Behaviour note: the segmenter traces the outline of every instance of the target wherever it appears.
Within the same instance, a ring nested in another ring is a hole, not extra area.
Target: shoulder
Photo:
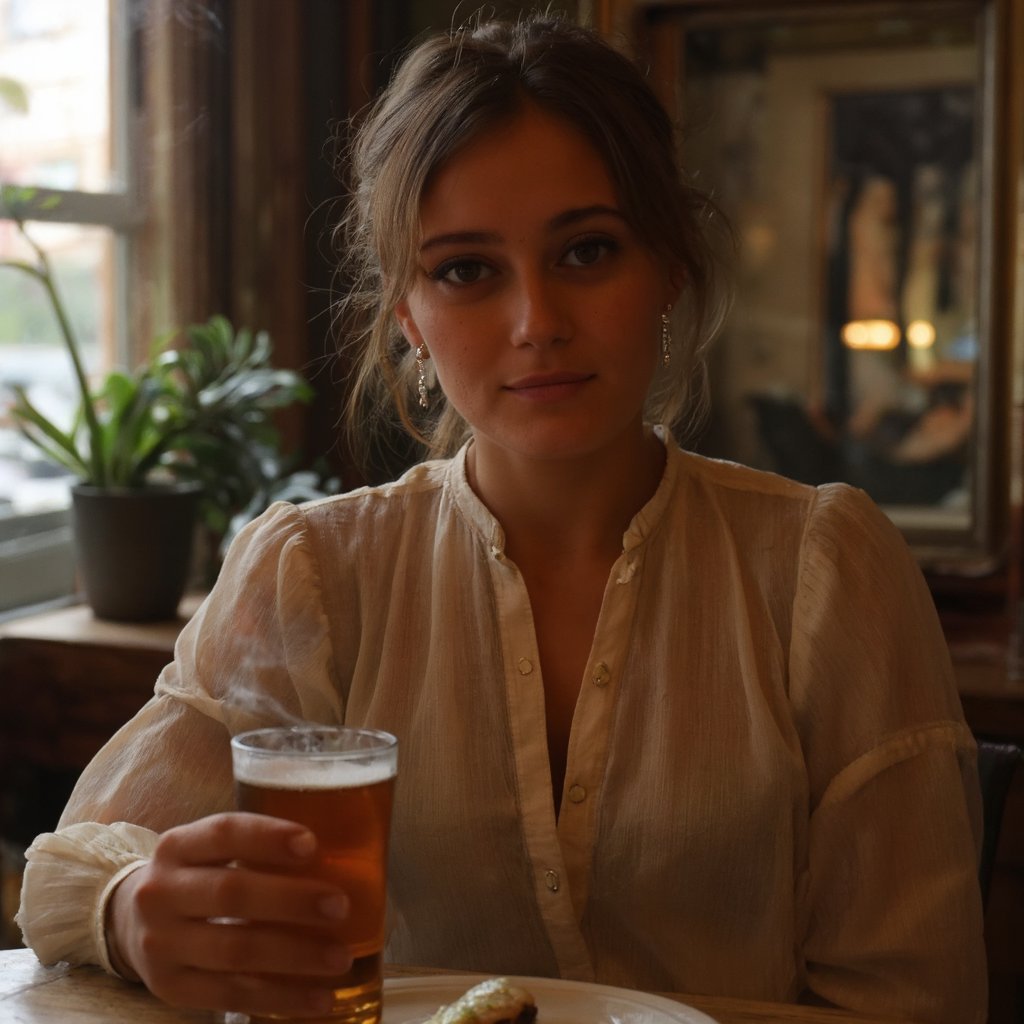
[[[723,460],[714,459],[679,450],[675,456],[679,463],[681,478],[691,501],[699,494],[725,514],[739,515],[749,520],[762,521],[780,517],[791,526],[827,533],[849,529],[899,533],[866,493],[846,483],[838,482],[812,486],[766,471]]]
[[[252,571],[258,565],[266,567],[288,561],[293,567],[304,562],[314,564],[329,556],[334,562],[348,547],[357,552],[366,542],[396,532],[407,519],[422,521],[430,506],[436,507],[444,488],[449,463],[445,459],[416,465],[396,481],[373,487],[364,487],[340,494],[303,503],[276,502],[240,530],[228,549],[224,564],[236,572]]]
[[[843,482],[810,486],[771,473],[683,452],[677,456],[679,467],[672,514],[673,537],[686,537],[691,556],[712,562],[732,561],[773,594],[818,593],[825,582],[842,587],[856,579],[871,587],[880,574],[898,573],[916,586],[920,574],[901,533],[866,493]]]
[[[813,499],[816,488],[768,471],[756,469],[734,462],[705,456],[681,449],[670,449],[672,456],[677,462],[683,479],[724,495],[732,494],[747,500],[754,501],[760,498],[768,500],[775,498],[803,503]]]
[[[722,532],[730,537],[732,543],[743,549],[777,545],[785,539],[787,548],[800,542],[808,520],[813,516],[819,499],[819,489],[778,475],[731,462],[709,458],[679,450],[674,456],[678,479],[676,511],[690,527],[705,535],[711,532]]]
[[[411,515],[423,525],[425,520],[435,517],[441,505],[450,474],[451,460],[434,460],[415,465],[397,480],[380,485],[363,487],[337,495],[319,499],[297,506],[297,512],[302,521],[302,528],[316,539],[330,538],[335,544],[344,536],[354,537],[379,535],[399,528]]]

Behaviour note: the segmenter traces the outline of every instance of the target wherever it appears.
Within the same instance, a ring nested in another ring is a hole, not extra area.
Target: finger
[[[153,938],[151,947],[165,943],[167,948],[161,951],[166,961],[184,967],[227,973],[282,975],[312,979],[337,978],[351,967],[352,957],[348,949],[336,936],[307,930],[262,926],[250,922],[234,923],[188,922],[163,938]]]
[[[310,830],[300,824],[273,817],[243,812],[228,812],[210,816],[169,830],[162,835],[154,853],[154,861],[191,865],[223,864],[244,859],[251,867],[286,868],[309,862],[316,850],[316,838]]]
[[[225,917],[246,919],[251,921],[328,927],[344,920],[349,913],[349,901],[343,890],[329,882],[314,878],[258,872],[241,865],[237,868],[201,867],[178,869],[164,884],[164,894],[171,894],[171,900],[164,900],[177,916],[196,918]],[[144,903],[149,895],[143,891],[139,897]]]
[[[163,1001],[179,1008],[241,1013],[256,1016],[278,1016],[290,1019],[328,1016],[333,1003],[333,989],[321,982],[290,978],[244,974],[225,974],[190,968],[172,972],[153,980],[149,985],[150,990]]]

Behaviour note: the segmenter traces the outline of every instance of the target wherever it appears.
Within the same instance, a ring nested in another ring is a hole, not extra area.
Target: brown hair
[[[711,242],[710,229],[727,229],[721,215],[707,197],[683,179],[676,160],[675,133],[670,119],[636,65],[590,30],[553,16],[533,15],[517,22],[483,21],[426,39],[408,53],[357,129],[350,145],[351,203],[339,229],[346,285],[336,320],[353,358],[346,418],[356,448],[366,445],[367,430],[393,407],[407,432],[426,446],[431,455],[450,455],[468,435],[468,426],[435,390],[428,417],[417,416],[415,359],[392,314],[414,278],[420,199],[432,172],[469,141],[514,114],[527,102],[566,120],[587,137],[604,160],[627,218],[647,246],[684,274],[671,366],[656,373],[646,412],[650,421],[694,425],[706,407],[704,351],[724,316],[726,304],[717,246]]]

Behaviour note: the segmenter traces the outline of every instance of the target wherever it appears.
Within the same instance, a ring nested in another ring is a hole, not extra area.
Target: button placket
[[[549,765],[540,664],[535,630],[525,584],[513,561],[492,548],[490,564],[501,635],[505,688],[516,779],[521,793],[522,833],[531,865],[540,914],[561,972],[566,976],[585,978],[592,975],[587,951],[574,910],[570,883],[552,806],[550,784],[541,786],[542,770]]]

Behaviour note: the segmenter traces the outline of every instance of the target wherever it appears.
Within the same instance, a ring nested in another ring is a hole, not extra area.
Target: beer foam
[[[289,758],[287,754],[278,754],[273,757],[247,755],[235,758],[234,779],[245,784],[278,789],[329,789],[352,788],[380,783],[396,776],[394,763],[389,760],[376,764],[363,764],[314,756]]]

